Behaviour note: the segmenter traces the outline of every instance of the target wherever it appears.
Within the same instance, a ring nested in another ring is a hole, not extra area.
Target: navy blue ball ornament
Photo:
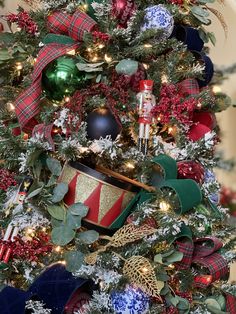
[[[102,138],[106,138],[106,136],[111,136],[111,140],[115,140],[121,130],[121,126],[119,122],[109,109],[105,108],[99,108],[89,113],[86,121],[87,123],[87,132],[89,139],[93,140]]]
[[[144,314],[148,313],[149,309],[149,301],[150,301],[148,297],[141,289],[130,286],[129,286],[122,292],[116,292],[112,293],[111,298],[112,305],[114,310],[116,314]]]
[[[144,25],[141,27],[141,31],[145,31],[151,29],[162,29],[163,31],[163,36],[166,38],[170,37],[174,28],[174,20],[172,15],[171,14],[163,5],[159,4],[160,5],[156,5],[146,8],[145,11]]]

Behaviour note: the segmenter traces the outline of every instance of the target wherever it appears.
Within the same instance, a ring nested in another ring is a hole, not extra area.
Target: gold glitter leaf
[[[153,268],[148,259],[147,259],[142,256],[134,256],[126,260],[126,261],[123,268],[123,272],[129,279],[131,283],[138,286],[139,287],[150,296],[157,298],[161,301],[160,292],[161,290],[164,286],[164,282],[160,281],[159,282],[156,278],[155,272]]]
[[[144,225],[140,227],[137,227],[132,224],[129,224],[124,226],[115,233],[112,237],[110,241],[109,246],[117,247],[121,247],[129,243],[131,243],[139,240],[145,237],[146,236],[153,234],[158,230],[147,225]]]
[[[132,224],[129,224],[124,226],[120,229],[111,237],[105,236],[101,236],[100,239],[108,240],[109,242],[108,244],[98,249],[97,251],[90,254],[85,257],[85,262],[88,264],[93,265],[96,263],[97,259],[99,253],[104,252],[110,247],[121,247],[129,243],[131,243],[139,240],[145,237],[146,236],[153,234],[158,230],[147,225],[144,225],[140,227],[137,227]]]

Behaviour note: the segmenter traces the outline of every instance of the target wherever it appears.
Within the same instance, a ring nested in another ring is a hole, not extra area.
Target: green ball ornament
[[[42,87],[47,97],[55,101],[61,101],[64,97],[73,95],[76,90],[84,85],[85,79],[85,72],[79,71],[76,65],[78,61],[75,56],[69,55],[65,55],[54,60],[46,66],[42,74]]]

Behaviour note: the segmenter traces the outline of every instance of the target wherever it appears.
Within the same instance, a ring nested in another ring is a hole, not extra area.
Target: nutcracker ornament
[[[14,242],[19,230],[18,227],[14,226],[11,224],[9,224],[4,235],[2,242],[0,246],[0,261],[1,261],[5,264],[7,264],[9,260],[12,253],[12,249],[10,245],[8,244]]]
[[[138,121],[139,125],[139,129],[138,148],[144,155],[147,155],[148,150],[148,146],[150,134],[150,126],[153,121],[152,110],[156,103],[155,97],[152,93],[153,87],[153,83],[155,83],[151,80],[141,80],[140,83],[140,91],[137,95],[137,108],[139,117]]]

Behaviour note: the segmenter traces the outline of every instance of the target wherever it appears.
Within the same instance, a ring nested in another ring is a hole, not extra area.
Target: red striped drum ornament
[[[62,173],[59,180],[61,182],[67,183],[69,186],[69,190],[64,199],[64,202],[69,206],[75,203],[80,202],[89,207],[88,215],[84,219],[85,222],[92,224],[96,226],[108,229],[113,229],[120,228],[129,214],[131,206],[135,201],[135,197],[139,191],[141,189],[130,182],[126,182],[118,179],[113,176],[102,173],[91,168],[79,162],[70,162],[64,166]]]

